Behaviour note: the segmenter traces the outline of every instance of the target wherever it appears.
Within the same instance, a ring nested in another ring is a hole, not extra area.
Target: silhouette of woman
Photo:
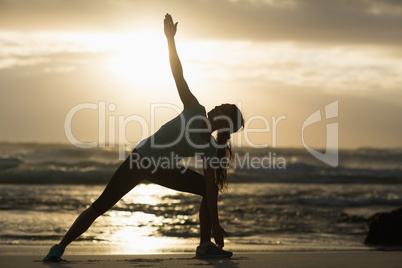
[[[206,114],[205,108],[199,103],[190,90],[184,78],[182,66],[177,53],[174,37],[176,33],[178,22],[174,23],[170,15],[166,13],[164,21],[164,31],[168,42],[170,65],[180,98],[184,106],[182,113],[161,127],[158,131],[148,138],[140,142],[129,156],[116,171],[103,192],[91,206],[81,213],[59,243],[53,246],[43,261],[60,261],[66,247],[89,228],[92,223],[114,205],[127,193],[143,180],[146,179],[154,183],[176,190],[201,195],[202,199],[199,212],[200,226],[200,244],[196,250],[196,257],[232,257],[232,252],[223,250],[226,233],[219,222],[217,199],[218,193],[226,184],[227,175],[226,170],[232,155],[229,141],[231,133],[238,131],[244,124],[244,120],[238,108],[232,104],[223,104],[216,107]],[[168,167],[156,167],[150,163],[158,163],[157,158],[174,156],[178,159],[193,156],[197,154],[202,155],[204,176],[192,170],[172,164]],[[213,131],[217,131],[217,138],[210,136]],[[217,245],[211,242],[211,231]],[[138,163],[148,163],[142,165]]]

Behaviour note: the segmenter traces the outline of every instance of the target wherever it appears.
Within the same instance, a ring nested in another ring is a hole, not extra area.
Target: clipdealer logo
[[[161,103],[151,104],[150,108],[151,122],[149,122],[142,116],[135,114],[129,116],[117,115],[111,115],[107,116],[107,112],[114,112],[117,108],[115,104],[111,103],[107,106],[105,100],[98,103],[81,103],[71,108],[68,112],[65,119],[64,126],[66,136],[69,141],[76,146],[82,148],[105,147],[107,142],[109,147],[119,146],[119,159],[123,160],[126,156],[126,146],[133,146],[134,144],[129,142],[125,136],[126,128],[129,123],[134,122],[140,125],[141,133],[141,139],[155,132],[155,113],[156,109],[164,108],[171,109],[179,115],[181,111],[180,107],[167,103]],[[310,115],[303,123],[301,131],[302,144],[309,153],[319,160],[333,167],[338,166],[338,123],[330,123],[326,124],[326,145],[324,154],[313,149],[305,143],[305,136],[304,132],[307,127],[320,122],[324,120],[320,109]],[[243,138],[247,146],[254,148],[268,148],[268,143],[264,144],[254,144],[248,134],[257,133],[270,133],[272,136],[272,148],[276,148],[277,142],[277,138],[278,124],[287,119],[286,115],[282,115],[278,117],[272,116],[271,122],[265,117],[261,115],[254,115],[246,120],[244,129],[237,139],[238,146],[241,147]],[[72,129],[72,118],[79,112],[86,109],[95,110],[98,114],[98,141],[84,142],[79,141],[73,134]],[[324,107],[324,114],[325,120],[338,117],[338,101],[334,101]],[[264,166],[268,163],[274,162],[275,158],[278,158],[275,152],[272,156],[270,151],[269,154],[258,166]],[[250,124],[255,121],[261,121],[265,126],[261,128],[251,128]],[[281,168],[286,167],[285,159],[280,158],[276,164],[280,164]],[[247,154],[242,161],[249,162],[250,158]],[[241,102],[237,102],[237,106],[241,109]],[[238,162],[239,166],[244,166],[244,163]],[[108,130],[106,127],[106,121],[108,124]],[[106,133],[108,133],[108,139],[106,139]],[[257,161],[253,157],[251,161]],[[117,131],[119,136],[114,135]]]
[[[338,123],[332,123],[326,124],[326,142],[325,153],[318,152],[310,147],[305,143],[304,136],[304,132],[305,128],[311,125],[322,121],[321,110],[319,109],[309,116],[304,122],[302,128],[302,142],[307,151],[315,157],[325,163],[333,167],[338,166]],[[338,100],[325,106],[324,111],[325,119],[338,118]]]

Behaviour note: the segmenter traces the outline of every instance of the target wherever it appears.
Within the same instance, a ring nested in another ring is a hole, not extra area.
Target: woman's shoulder
[[[200,104],[196,97],[194,97],[190,104],[185,110],[193,114],[199,114],[206,115],[206,110],[204,106]]]

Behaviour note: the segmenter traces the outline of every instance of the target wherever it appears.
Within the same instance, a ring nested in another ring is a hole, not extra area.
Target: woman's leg
[[[112,177],[110,181],[101,195],[89,208],[82,212],[70,228],[58,245],[65,247],[86,231],[97,218],[108,210],[133,188],[144,178],[146,171],[137,169],[133,166],[131,170],[129,159],[128,157],[117,170]]]
[[[88,229],[93,222],[100,216],[100,214],[94,210],[92,206],[89,207],[89,208],[82,212],[79,216],[75,221],[63,238],[59,244],[60,246],[65,247],[66,247],[73,241]]]
[[[200,243],[203,243],[210,242],[211,238],[211,234],[212,226],[206,198],[204,197],[203,196],[199,211],[200,227]]]
[[[159,169],[148,178],[149,181],[165,187],[179,191],[196,194],[202,196],[202,199],[199,212],[200,226],[200,243],[209,242],[211,237],[211,223],[210,216],[205,195],[206,193],[204,176],[199,173],[189,169],[179,168],[177,169]]]
[[[178,168],[160,168],[147,177],[147,180],[153,183],[178,191],[190,193],[202,196],[206,195],[205,183],[204,176],[199,173],[195,171],[190,169],[185,169],[183,166]]]

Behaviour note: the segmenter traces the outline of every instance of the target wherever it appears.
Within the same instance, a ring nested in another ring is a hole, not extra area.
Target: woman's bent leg
[[[206,193],[204,176],[199,173],[194,171],[190,169],[179,168],[177,169],[163,170],[158,170],[154,173],[148,179],[149,181],[171,189],[184,192],[191,193],[199,195],[203,197],[201,202],[199,214],[200,224],[200,242],[202,243],[210,241],[211,235],[211,228],[212,228],[207,202],[205,195]]]
[[[174,190],[205,196],[206,193],[204,176],[197,172],[190,169],[186,169],[182,167],[178,168],[170,169],[165,169],[161,168],[152,173],[147,179],[147,180],[151,182]]]
[[[131,170],[129,163],[129,158],[127,158],[114,174],[102,194],[89,208],[82,212],[70,228],[58,245],[65,247],[86,231],[97,218],[108,210],[143,179],[145,171],[133,168]]]
[[[206,198],[204,197],[203,196],[201,203],[199,212],[200,226],[200,244],[210,242],[211,238],[211,234],[212,226]]]

